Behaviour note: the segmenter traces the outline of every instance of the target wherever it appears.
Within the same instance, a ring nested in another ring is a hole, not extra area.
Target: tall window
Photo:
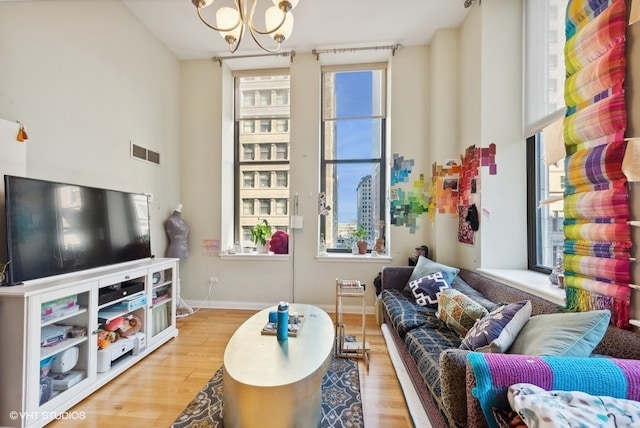
[[[563,199],[565,171],[563,158],[555,161],[547,159],[548,155],[544,145],[553,144],[558,144],[558,138],[553,138],[548,129],[527,139],[528,171],[529,249],[529,265],[531,269],[547,272],[555,265],[561,255],[564,242],[564,210]]]
[[[366,230],[369,249],[382,232],[382,225],[385,220],[387,194],[385,161],[386,147],[385,137],[386,75],[385,65],[363,69],[322,69],[322,109],[321,172],[321,190],[326,196],[326,203],[331,209],[321,217],[321,232],[324,236],[328,252],[350,252],[352,243],[351,235],[358,227]]]
[[[528,261],[529,269],[545,272],[550,272],[561,254],[564,243],[563,224],[564,220],[563,199],[565,171],[564,162],[564,144],[561,134],[562,118],[566,109],[563,96],[565,71],[564,64],[565,21],[564,17],[568,0],[526,0],[525,9],[525,134],[527,138],[528,248]]]
[[[235,197],[235,220],[236,228],[235,239],[241,241],[243,245],[251,245],[250,229],[263,219],[267,220],[274,229],[288,231],[289,221],[287,210],[289,195],[288,177],[289,171],[289,151],[290,137],[288,125],[290,118],[289,94],[290,88],[290,79],[287,72],[253,71],[235,73],[235,121],[236,125],[235,142],[235,166],[237,175]],[[286,123],[287,127],[280,124]]]

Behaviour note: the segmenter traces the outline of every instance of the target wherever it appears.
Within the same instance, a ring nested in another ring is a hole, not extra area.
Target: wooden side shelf
[[[352,280],[343,280],[336,278],[336,295],[335,328],[336,343],[335,350],[335,356],[345,358],[354,358],[363,359],[368,371],[369,365],[369,355],[370,347],[366,340],[366,322],[365,299],[365,287],[360,281]],[[352,335],[345,335],[345,326],[343,320],[343,298],[350,298],[359,299],[361,303],[361,313],[362,317],[361,334],[361,340]]]

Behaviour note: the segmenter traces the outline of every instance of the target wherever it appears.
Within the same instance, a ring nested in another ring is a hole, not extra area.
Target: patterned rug
[[[320,428],[360,428],[364,427],[358,368],[357,360],[335,358],[331,363],[329,368],[322,381],[322,412]],[[208,428],[212,427],[223,428],[223,366],[215,372],[211,379],[188,405],[173,423],[171,428]]]

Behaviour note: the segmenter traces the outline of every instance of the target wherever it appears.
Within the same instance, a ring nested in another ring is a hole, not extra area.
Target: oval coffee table
[[[328,314],[320,308],[305,304],[291,304],[289,310],[305,317],[297,336],[282,342],[278,341],[275,335],[262,335],[261,331],[267,322],[269,311],[276,310],[276,305],[254,315],[238,328],[227,344],[224,355],[223,386],[223,411],[225,428],[242,427],[318,427],[321,415],[321,389],[322,379],[332,361],[334,341],[334,325]]]

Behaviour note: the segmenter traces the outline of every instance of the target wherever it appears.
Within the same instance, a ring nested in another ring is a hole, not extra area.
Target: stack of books
[[[356,280],[341,280],[340,283],[340,287],[344,289],[361,289],[362,285],[360,281]]]
[[[41,306],[41,322],[45,322],[79,310],[77,295],[72,295],[63,298],[43,303]]]

